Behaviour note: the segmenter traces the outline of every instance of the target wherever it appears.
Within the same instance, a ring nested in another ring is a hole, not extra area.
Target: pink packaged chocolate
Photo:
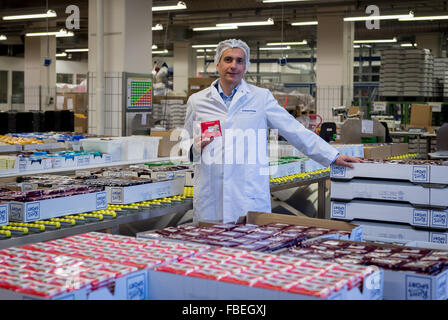
[[[329,297],[332,293],[332,292],[331,288],[324,284],[315,284],[308,282],[302,282],[287,290],[290,292],[298,294],[313,296],[324,299],[325,298]]]
[[[264,278],[264,277],[259,275],[246,273],[236,273],[238,274],[234,274],[221,278],[220,281],[223,281],[233,283],[250,286],[253,286],[255,283]]]
[[[256,260],[264,262],[268,262],[273,260],[278,257],[277,256],[272,254],[257,252],[249,252],[248,254],[244,256],[245,258],[250,259]]]
[[[187,275],[192,272],[200,268],[201,267],[191,264],[189,264],[178,262],[174,263],[173,263],[161,266],[156,268],[155,270],[179,274]]]
[[[246,255],[248,252],[244,250],[242,250],[230,248],[220,247],[222,248],[218,248],[212,251],[214,253],[228,255],[232,257],[240,257]]]
[[[202,278],[215,280],[219,280],[223,278],[232,274],[230,271],[226,270],[219,269],[215,269],[210,267],[206,267],[206,268],[199,269],[194,271],[189,274],[189,276],[199,277]]]
[[[272,262],[290,265],[292,266],[296,266],[303,265],[307,260],[294,257],[287,256],[281,255],[283,256],[279,256],[272,260]]]
[[[257,282],[252,286],[257,287],[270,289],[287,291],[290,289],[294,286],[300,283],[300,281],[298,280],[292,279],[288,279],[276,278],[272,277],[267,279],[263,279]]]

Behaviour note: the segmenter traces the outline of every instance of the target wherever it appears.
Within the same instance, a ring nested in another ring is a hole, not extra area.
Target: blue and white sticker
[[[129,276],[127,280],[127,300],[145,300],[147,297],[146,282],[147,284],[145,273],[141,273],[133,276]]]
[[[123,199],[122,195],[123,193],[121,188],[111,188],[111,203],[120,203],[124,200]]]
[[[330,175],[331,177],[340,178],[346,177],[346,167],[341,166],[337,166],[333,165],[331,167]]]
[[[11,220],[16,221],[23,221],[23,214],[24,208],[23,204],[14,203],[10,203],[10,211],[9,215]]]
[[[447,228],[448,226],[448,212],[444,211],[442,211],[432,210],[431,219],[431,226],[434,227]]]
[[[61,168],[62,166],[62,158],[58,157],[54,159],[53,166],[55,168]]]
[[[106,209],[107,207],[107,193],[105,192],[100,192],[96,194],[96,209]]]
[[[406,300],[432,300],[431,277],[427,276],[422,276],[406,275]]]
[[[446,233],[441,233],[431,232],[430,235],[430,242],[433,243],[443,244],[447,244],[448,240],[447,238],[448,234]]]
[[[40,202],[32,202],[30,203],[26,203],[25,223],[26,222],[35,221],[40,219]]]
[[[8,205],[1,205],[0,208],[0,226],[8,224]]]
[[[421,209],[414,209],[413,216],[413,225],[424,226],[429,226],[429,210]]]
[[[337,203],[333,202],[332,204],[331,211],[331,217],[334,218],[345,218],[346,216],[346,204],[341,203]]]
[[[412,181],[415,182],[429,182],[429,167],[427,166],[413,166],[412,177]]]
[[[448,274],[446,271],[436,278],[436,295],[435,299],[440,300],[446,300],[447,298],[447,280]]]

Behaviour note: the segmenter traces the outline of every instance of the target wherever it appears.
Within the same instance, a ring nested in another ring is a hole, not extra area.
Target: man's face
[[[243,50],[239,48],[229,48],[224,51],[219,62],[216,67],[222,81],[226,82],[231,85],[236,86],[241,80],[244,74],[246,65],[245,64],[245,54]]]

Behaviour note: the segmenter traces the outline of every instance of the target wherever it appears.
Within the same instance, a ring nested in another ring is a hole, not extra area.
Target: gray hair
[[[245,54],[245,72],[247,72],[249,68],[250,64],[250,49],[247,44],[243,41],[238,39],[228,39],[220,42],[217,47],[215,56],[214,61],[216,66],[219,62],[223,53],[226,49],[233,48],[239,48],[243,50]]]

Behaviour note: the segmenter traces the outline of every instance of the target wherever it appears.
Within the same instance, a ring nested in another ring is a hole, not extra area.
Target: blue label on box
[[[0,207],[0,225],[3,225],[8,223],[8,214],[7,205],[3,205],[1,206]]]
[[[23,214],[23,205],[21,204],[17,204],[11,203],[10,206],[10,216],[11,220],[22,220]]]
[[[40,202],[35,202],[31,203],[27,203],[26,205],[26,208],[25,221],[35,221],[40,219]]]
[[[346,167],[340,166],[333,166],[335,165],[331,166],[331,170],[330,175],[332,177],[345,177],[346,175]]]
[[[104,154],[103,157],[104,158],[104,162],[111,162],[112,160],[112,158],[110,154]]]
[[[96,209],[103,209],[107,208],[107,193],[105,192],[99,192],[101,193],[97,193],[96,198]]]
[[[439,300],[446,300],[447,298],[447,277],[448,275],[445,271],[445,273],[439,276],[436,280],[436,296],[435,298]]]
[[[429,210],[419,209],[414,209],[413,216],[413,225],[425,226],[429,226]]]
[[[445,233],[439,233],[431,232],[430,235],[430,242],[435,243],[443,244],[447,244],[447,234]]]
[[[60,168],[62,165],[62,160],[61,158],[57,158],[55,159],[54,160],[54,165],[53,163],[54,168]]]
[[[338,203],[332,203],[331,212],[331,217],[338,218],[345,218],[346,216],[346,204]]]
[[[413,170],[412,179],[413,182],[428,182],[429,177],[429,173],[428,166],[413,166]]]
[[[432,300],[431,289],[431,278],[423,276],[406,275],[406,300]]]
[[[122,198],[122,189],[120,188],[111,188],[111,203],[118,203],[123,201]]]
[[[432,210],[431,222],[431,226],[436,227],[448,227],[448,212]]]
[[[147,298],[146,289],[146,278],[145,273],[141,273],[133,276],[130,276],[127,280],[127,300],[144,300]]]
[[[90,156],[84,156],[84,165],[89,165],[90,163]]]
[[[21,171],[26,169],[27,161],[25,160],[20,160],[19,163],[19,170]]]

